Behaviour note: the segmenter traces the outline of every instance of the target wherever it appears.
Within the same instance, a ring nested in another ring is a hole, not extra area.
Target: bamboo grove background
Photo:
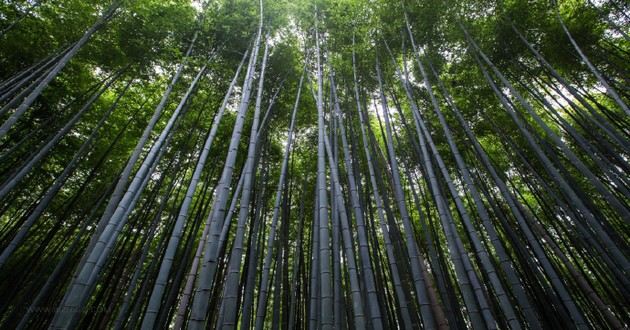
[[[276,1],[94,0],[0,0],[0,327],[8,329],[124,328],[389,329],[399,328],[456,329],[621,329],[629,327],[630,145],[630,8],[625,1],[345,0]]]

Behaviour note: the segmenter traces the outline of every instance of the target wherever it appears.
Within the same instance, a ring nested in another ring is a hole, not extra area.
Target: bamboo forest
[[[630,323],[630,2],[615,0],[0,0],[0,329],[629,329]]]

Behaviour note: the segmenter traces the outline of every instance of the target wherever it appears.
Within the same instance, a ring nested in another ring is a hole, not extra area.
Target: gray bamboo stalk
[[[184,325],[186,313],[190,298],[192,298],[193,294],[194,284],[196,277],[199,264],[202,261],[203,249],[207,241],[210,229],[210,225],[209,221],[212,219],[211,215],[207,217],[202,237],[197,247],[197,249],[193,263],[187,276],[187,280],[178,309],[175,329],[181,329]],[[241,175],[233,194],[231,203],[225,220],[223,226],[222,237],[225,232],[225,237],[227,237],[228,225],[235,209],[239,198],[242,187],[244,177]],[[223,246],[220,240],[219,247]],[[213,191],[214,192],[216,190],[216,186]]]
[[[285,148],[275,196],[272,218],[267,238],[266,251],[262,269],[262,273],[258,291],[259,291],[256,313],[255,326],[257,330],[263,329],[266,310],[269,276],[272,258],[273,247],[273,243],[275,239],[277,225],[283,188],[285,184],[285,180],[288,169],[288,162],[292,144],[295,125],[295,121],[305,74],[304,71],[299,82],[296,98],[293,109]]]
[[[335,203],[340,217],[340,221],[342,228],[342,233],[347,265],[348,274],[350,286],[352,305],[352,309],[354,316],[354,322],[353,326],[358,329],[362,329],[366,328],[366,324],[365,315],[363,311],[363,301],[359,284],[359,277],[352,244],[352,236],[348,217],[343,199],[343,192],[341,188],[337,166],[334,160],[332,151],[330,147],[330,143],[327,136],[324,136],[324,141],[330,164],[333,188],[337,192],[333,195],[336,199]]]
[[[161,132],[166,138],[162,143],[157,154],[151,162],[151,166],[144,176],[140,185],[132,194],[131,202],[127,202],[124,206],[125,210],[114,232],[116,236],[112,236],[109,240],[98,260],[97,264],[104,265],[108,257],[110,251],[116,242],[116,237],[121,231],[146,187],[151,180],[152,175],[166,151],[173,137],[173,133],[181,122],[177,120],[180,117],[187,111],[190,98],[195,91],[198,82],[205,72],[205,66],[199,72],[191,84],[188,90],[178,105],[165,129],[169,129],[167,133]],[[99,274],[99,269],[95,268],[90,277],[90,283],[94,283]],[[182,148],[177,152],[181,155],[187,148]],[[182,157],[176,157],[178,165],[182,161]],[[161,181],[164,176],[166,171],[161,173]],[[194,129],[188,133],[189,139]],[[174,166],[172,161],[169,166]],[[169,126],[169,122],[174,124]],[[179,178],[176,180],[184,180]],[[178,195],[180,189],[178,187]],[[187,172],[184,169],[183,173]]]
[[[591,8],[595,9],[598,13],[615,31],[616,32],[622,35],[622,36],[625,40],[630,42],[630,35],[627,34],[622,27],[621,27],[608,16],[608,14],[603,11],[603,10],[590,0],[587,0],[587,1],[591,7]]]
[[[613,164],[607,163],[601,158],[603,156],[596,150],[597,146],[590,143],[569,123],[560,114],[546,98],[539,92],[523,83],[518,83],[522,87],[536,98],[552,116],[561,127],[574,139],[577,144],[597,165],[602,172],[606,175],[607,179],[612,181],[612,185],[609,185],[610,189],[617,189],[625,196],[630,196],[630,192],[627,187],[630,186],[624,176],[623,178],[623,170],[614,166]],[[557,104],[559,104],[555,98],[552,100]]]
[[[238,310],[237,305],[239,287],[241,263],[243,252],[243,246],[245,231],[245,225],[249,212],[252,188],[256,172],[254,167],[258,140],[258,129],[260,118],[260,111],[264,86],[264,81],[267,63],[269,47],[268,36],[266,36],[264,41],[265,45],[263,55],[253,119],[248,150],[246,165],[244,173],[244,180],[243,189],[241,197],[239,214],[235,236],[230,256],[223,300],[224,302],[224,318],[222,327],[226,329],[232,329],[236,327],[237,315]]]
[[[143,245],[140,257],[137,262],[134,272],[129,282],[130,283],[124,296],[116,318],[114,322],[114,329],[118,330],[122,329],[125,324],[129,307],[133,293],[137,285],[139,279],[151,246],[151,239],[146,239]],[[161,212],[157,212],[153,222],[147,231],[146,238],[153,237],[158,223],[158,219],[157,215],[161,215]]]
[[[310,261],[309,294],[308,315],[309,321],[308,326],[309,330],[316,330],[318,327],[318,319],[320,293],[319,288],[319,274],[320,276],[319,267],[319,233],[318,226],[319,202],[318,187],[315,183],[315,193],[314,191],[315,198],[313,214],[313,222],[311,230],[311,240],[312,240],[310,252]]]
[[[146,186],[151,179],[151,174],[154,172],[158,165],[160,160],[165,153],[173,137],[173,133],[177,128],[180,122],[178,118],[182,116],[188,109],[188,102],[196,90],[196,87],[200,79],[206,71],[204,66],[199,72],[192,82],[188,90],[173,113],[165,128],[169,130],[166,133],[162,132],[160,136],[164,135],[166,137],[162,143],[158,153],[151,162],[151,166],[142,179],[142,183],[132,194],[131,202],[127,202],[125,206],[125,210],[122,216],[123,221],[119,221],[118,228],[122,229],[125,223],[127,218],[133,210],[136,203],[139,199]],[[99,263],[104,262],[109,248],[115,243],[116,239],[115,238],[109,240],[106,248],[99,258]],[[96,270],[92,272],[92,276],[98,275]],[[180,149],[179,154],[183,153],[185,149]],[[182,161],[179,158],[177,164]],[[157,141],[159,142],[160,138],[158,137]],[[192,130],[188,135],[192,134]],[[117,234],[120,230],[116,230]]]
[[[96,215],[96,211],[98,208],[104,201],[108,194],[114,188],[112,183],[107,190],[102,193],[91,212],[86,217],[80,229],[61,260],[57,264],[55,268],[47,279],[45,284],[39,291],[22,317],[19,323],[15,328],[19,330],[24,329],[28,324],[33,314],[54,287],[68,262],[72,261],[72,256],[76,249],[82,245],[81,239],[86,231],[89,225],[92,224],[92,220]]]
[[[229,230],[231,226],[231,220],[234,215],[243,185],[244,179],[243,173],[247,166],[247,161],[242,170],[239,181],[232,196],[232,200],[225,218],[219,226],[221,229],[220,234],[218,237],[217,253],[223,251],[228,238]],[[266,128],[262,122],[257,131],[256,139],[258,145],[262,140],[261,138]],[[258,164],[258,160],[262,149],[257,146],[256,149],[257,153],[255,158],[253,158],[254,164]],[[271,112],[275,99],[275,95],[270,102],[266,113],[266,117]]]
[[[22,84],[18,84],[4,94],[0,99],[7,98],[13,96],[6,104],[4,104],[0,110],[0,115],[4,116],[7,113],[12,109],[30,93],[45,77],[39,77],[34,80],[27,86],[21,90],[20,89]],[[51,68],[47,68],[43,73],[44,75],[51,71]],[[31,74],[35,76],[35,73]],[[22,83],[29,82],[26,81]]]
[[[470,172],[463,159],[455,143],[451,132],[442,112],[438,107],[434,109],[440,121],[460,171],[468,188],[471,193],[484,227],[497,254],[501,268],[506,275],[512,291],[522,310],[526,320],[532,327],[539,327],[540,325],[538,318],[513,267],[512,263],[505,250],[496,230],[484,205],[480,194],[473,181]],[[455,104],[450,95],[441,81],[438,74],[429,61],[429,66],[437,80],[437,84],[448,105],[455,111],[459,112]],[[475,137],[469,136],[469,141]]]
[[[337,191],[332,175],[329,183],[331,206],[330,212],[331,224],[331,233],[332,237],[331,248],[333,275],[333,312],[334,328],[339,330],[342,326],[342,321],[345,321],[345,315],[341,312],[344,310],[342,298],[342,291],[343,287],[342,280],[342,259],[349,256],[342,255],[344,251],[341,246],[340,221],[340,214],[342,206],[337,201]],[[332,106],[332,99],[327,104],[328,110],[328,121],[330,128],[328,134],[325,134],[327,142],[332,140],[333,146],[326,148],[328,153],[328,148],[333,149],[330,165],[331,169],[338,162],[337,151],[337,127],[336,123],[333,119],[334,114]],[[332,98],[332,86],[329,86],[330,96]],[[361,321],[365,324],[363,315],[361,315]],[[348,266],[348,273],[350,273],[350,266]],[[331,75],[333,70],[331,67],[330,73]],[[354,267],[351,271],[355,273]]]
[[[617,317],[603,301],[594,289],[584,277],[581,272],[578,271],[565,254],[558,246],[554,239],[552,239],[540,223],[532,221],[531,224],[534,230],[542,239],[554,252],[567,268],[569,272],[574,278],[580,288],[589,299],[594,303],[596,307],[604,317],[605,319],[613,329],[625,329],[621,322]]]
[[[249,239],[250,245],[248,251],[245,281],[243,292],[242,305],[241,329],[251,329],[252,313],[256,283],[260,261],[260,256],[262,248],[258,242],[262,242],[261,228],[265,217],[264,211],[267,192],[264,184],[256,193],[256,199],[254,202],[255,208],[253,215],[252,226],[250,231],[251,235]],[[261,178],[259,182],[267,182],[268,178],[268,164],[262,163],[263,168]]]
[[[367,162],[375,205],[376,205],[378,219],[385,246],[393,284],[402,317],[402,327],[410,328],[412,323],[407,301],[400,277],[396,256],[394,252],[394,247],[390,237],[384,212],[383,202],[376,179],[376,177],[365,126],[367,125],[366,121],[364,117],[360,101],[356,65],[356,55],[353,48],[353,74],[354,82],[353,87],[362,136],[363,147]]]
[[[89,253],[94,247],[97,242],[100,235],[103,231],[111,218],[120,200],[123,196],[133,169],[140,156],[143,151],[145,145],[149,139],[152,131],[161,116],[175,85],[179,80],[182,74],[184,67],[188,60],[198,36],[198,32],[196,32],[193,37],[181,63],[178,66],[173,76],[153,114],[143,132],[117,181],[115,188],[99,221],[97,227],[79,264],[75,271],[74,277],[78,276],[78,272],[83,266],[87,260]]]
[[[343,197],[343,193],[340,184],[335,154],[330,146],[328,136],[324,133],[324,144],[330,163],[332,179],[331,180],[331,198],[333,198],[331,205],[331,211],[338,214],[331,214],[332,221],[337,221],[341,223],[344,248],[344,252],[346,256],[348,273],[348,280],[350,283],[350,293],[353,305],[354,326],[358,328],[363,328],[367,327],[365,316],[363,309],[364,304],[359,285],[359,279],[352,243],[352,238],[350,232],[350,227]],[[341,274],[338,274],[336,280],[340,290],[339,294],[339,301],[334,301],[335,308],[342,308],[341,295]],[[334,328],[341,328],[342,313],[333,314]],[[338,231],[338,224],[333,223],[333,235],[336,235]],[[333,263],[341,263],[341,258],[333,255]],[[314,99],[317,99],[317,95],[311,87]],[[340,254],[340,252],[333,249],[334,254]],[[333,246],[336,240],[333,236]],[[338,268],[339,272],[341,272],[341,267]],[[334,293],[332,297],[336,297]]]
[[[387,103],[387,99],[383,91],[383,88],[380,65],[377,58],[376,70],[377,74],[377,78],[380,90],[381,105],[383,112],[387,137],[386,143],[394,185],[394,194],[403,224],[405,231],[407,249],[409,254],[412,274],[415,289],[424,327],[431,329],[436,327],[435,319],[430,307],[425,280],[420,269],[420,263],[424,263],[423,257],[420,254],[415,240],[413,228],[405,202],[405,198],[400,177],[396,153],[393,147],[393,137],[388,113],[389,109]]]
[[[359,245],[359,253],[361,262],[361,266],[367,294],[368,311],[372,327],[379,329],[383,329],[382,319],[373,271],[372,270],[368,240],[363,213],[360,201],[352,163],[347,140],[345,126],[341,118],[341,112],[337,95],[334,77],[331,73],[332,96],[334,101],[335,112],[335,116],[339,124],[343,150],[345,166],[348,178],[351,202],[357,225],[357,233]]]
[[[47,74],[44,79],[40,82],[13,113],[0,127],[0,140],[6,135],[11,128],[30,107],[41,94],[43,90],[47,87],[50,82],[54,80],[61,71],[70,61],[82,47],[86,44],[96,31],[106,24],[120,6],[122,1],[115,0],[96,21],[83,35],[74,45],[55,65]]]
[[[51,54],[30,66],[31,67],[26,68],[0,83],[0,95],[5,95],[7,88],[12,88],[17,85],[21,86],[25,83],[32,80],[33,77],[38,74],[32,74],[35,72],[39,73],[42,70],[48,67],[58,59],[70,49],[73,45],[72,43],[71,45],[54,54]],[[0,98],[0,100],[4,100],[4,98]]]
[[[72,46],[66,48],[43,63],[39,63],[40,65],[21,74],[16,75],[16,77],[6,82],[0,89],[0,102],[2,102],[11,96],[12,96],[26,84],[30,82],[32,83],[10,101],[4,105],[0,111],[0,115],[3,115],[15,106],[20,100],[34,89],[46,76],[52,69],[51,65],[67,52]],[[33,80],[36,76],[37,78]]]
[[[5,34],[11,30],[28,15],[32,14],[32,12],[45,2],[41,0],[39,1],[33,1],[35,2],[29,4],[29,6],[25,11],[20,13],[18,17],[14,20],[5,28],[0,31],[0,37],[4,36]]]
[[[332,279],[330,265],[330,238],[328,214],[328,205],[326,169],[326,159],[324,143],[325,128],[323,102],[323,82],[320,49],[320,38],[317,24],[318,18],[316,17],[315,22],[316,55],[317,93],[316,101],[318,114],[318,151],[317,182],[319,203],[318,210],[319,252],[319,268],[320,277],[319,286],[321,298],[320,305],[321,318],[319,318],[320,325],[323,330],[327,330],[332,329],[334,324]]]
[[[570,42],[573,46],[577,52],[579,56],[593,74],[604,87],[607,93],[619,106],[625,113],[626,115],[630,115],[630,110],[615,90],[609,85],[607,81],[603,76],[601,72],[593,65],[574,39],[565,24],[560,14],[559,10],[559,6],[556,0],[552,0],[552,5],[554,6],[554,10],[559,23],[560,23],[561,27],[567,36]]]
[[[43,198],[38,202],[37,206],[21,226],[12,240],[2,252],[0,256],[0,266],[1,268],[9,257],[22,241],[32,226],[46,208],[74,170],[79,162],[88,151],[93,142],[98,138],[100,129],[116,108],[118,103],[132,83],[131,79],[124,89],[110,107],[103,115],[99,121],[94,127],[92,132],[73,157],[46,192]]]
[[[300,286],[300,275],[303,264],[303,257],[302,253],[303,249],[304,223],[305,216],[304,213],[304,203],[300,203],[298,219],[298,237],[296,241],[296,248],[294,255],[292,271],[293,276],[290,278],[292,279],[290,293],[291,295],[289,305],[288,329],[294,329],[296,325],[297,311],[301,310],[301,308],[298,304],[298,293]],[[303,201],[306,188],[305,179],[303,182],[299,200]]]
[[[543,250],[523,217],[527,216],[522,213],[516,200],[509,192],[501,179],[495,174],[492,175],[500,189],[505,190],[504,195],[518,221],[535,253],[537,257],[540,261],[546,274],[557,292],[576,326],[581,329],[588,328],[586,321],[571,296],[553,268]],[[533,138],[529,132],[519,125],[519,129],[529,142],[538,155],[546,164],[546,168],[557,182],[566,184],[563,179],[558,178],[559,174],[558,170],[552,167],[548,158],[539,149],[537,145],[533,142]],[[479,59],[475,57],[486,79],[499,98],[503,106],[508,108],[509,104],[506,98],[498,89],[483,66]]]
[[[95,101],[115,82],[122,72],[120,71],[95,93],[90,98],[81,108],[77,113],[73,115],[69,121],[42,147],[28,162],[21,167],[19,171],[12,176],[8,181],[4,183],[0,189],[0,200],[4,197],[30,172],[36,164],[40,162],[64,136],[68,133],[87,111],[91,109]]]
[[[531,245],[533,251],[537,259],[539,259],[545,273],[549,278],[552,285],[558,293],[561,298],[562,303],[567,304],[574,304],[569,295],[566,289],[548,260],[541,247],[526,222],[525,217],[529,217],[527,213],[522,213],[522,207],[517,199],[509,190],[504,180],[500,177],[491,160],[480,144],[469,126],[457,108],[452,108],[458,120],[464,129],[465,132],[472,144],[483,165],[490,174],[493,180],[499,189],[514,216],[526,235],[527,242]]]
[[[175,178],[169,185],[166,191],[162,196],[162,200],[157,211],[153,217],[153,219],[146,234],[143,238],[142,248],[139,259],[136,262],[136,266],[133,274],[131,277],[126,293],[124,294],[122,303],[113,325],[116,330],[122,329],[125,325],[128,315],[128,311],[131,300],[146,260],[152,242],[149,238],[153,238],[161,219],[162,215],[170,200],[174,189],[179,182],[180,178]],[[163,174],[155,187],[158,189],[162,182],[167,177]],[[178,186],[174,200],[177,200],[183,186]],[[180,150],[180,154],[183,154],[185,148]],[[182,171],[182,178],[186,171]],[[170,163],[168,168],[171,167]],[[160,243],[163,244],[164,240]]]
[[[469,275],[474,275],[467,271],[468,267],[464,264],[468,257],[463,257],[459,247],[459,236],[452,229],[452,216],[443,196],[438,182],[427,146],[424,132],[425,130],[422,118],[418,118],[419,114],[419,110],[415,102],[407,78],[407,72],[404,77],[399,69],[398,64],[394,62],[397,75],[402,84],[411,107],[414,124],[421,148],[422,156],[427,173],[428,179],[445,235],[446,235],[449,250],[456,272],[460,287],[473,327],[490,327],[494,326],[494,320],[487,310],[482,307],[476,298],[472,281]]]
[[[189,208],[195,193],[200,178],[210,151],[210,148],[218,130],[218,127],[225,112],[226,107],[247,55],[246,51],[233,78],[219,110],[215,117],[209,134],[206,140],[197,162],[195,169],[190,181],[176,221],[169,240],[154,286],[145,315],[142,326],[144,328],[153,328],[160,308],[162,297],[180,240],[182,236],[184,228],[188,215]]]
[[[78,275],[69,288],[63,306],[55,315],[51,328],[64,328],[70,326],[75,318],[77,313],[80,309],[82,301],[89,295],[89,290],[97,276],[111,250],[111,246],[116,239],[127,218],[128,212],[136,194],[142,191],[143,182],[150,174],[149,170],[159,159],[158,155],[163,149],[164,143],[178,117],[195,88],[199,80],[205,71],[205,65],[196,76],[182,100],[171,116],[165,127],[146,157],[120,202],[111,218],[108,222],[91,252],[88,250],[89,256]]]
[[[516,329],[522,328],[510,301],[497,274],[496,270],[490,259],[489,254],[482,243],[457,192],[441,157],[435,148],[432,139],[427,134],[427,139],[436,158],[439,167],[453,197],[467,231],[470,236],[470,240],[490,280],[491,284],[500,303],[501,307],[511,328]],[[463,176],[468,174],[466,165],[465,165],[457,147],[454,142],[449,128],[440,111],[440,107],[434,94],[426,72],[418,54],[419,49],[416,46],[406,12],[405,14],[407,29],[417,64],[423,78],[424,85],[429,95],[432,106],[437,115],[443,130],[447,138],[447,142],[450,148]],[[490,226],[488,214],[480,199],[475,198],[477,208],[485,222]],[[469,190],[477,192],[468,175],[465,179]]]
[[[210,224],[207,220],[204,225],[204,229],[195,254],[192,265],[186,278],[187,278],[183,293],[178,308],[174,329],[180,329],[183,327],[185,314],[191,297],[200,260],[210,227]],[[214,120],[203,150],[200,156],[199,161],[207,159],[207,155],[218,130],[218,126],[224,113],[235,86],[248,53],[248,51],[246,51],[237,69],[224,98],[221,106],[216,115]],[[182,214],[183,206],[181,211],[180,209],[180,214]],[[207,153],[204,157],[203,153]]]
[[[249,60],[247,72],[245,80],[243,84],[243,91],[237,117],[234,126],[223,171],[216,189],[217,193],[211,212],[209,216],[212,217],[209,235],[204,251],[204,255],[201,272],[198,278],[198,287],[193,302],[189,325],[190,328],[200,330],[205,326],[206,314],[217,264],[217,253],[218,243],[222,222],[225,217],[226,207],[228,197],[238,150],[238,146],[250,100],[252,85],[259,49],[262,31],[262,10],[261,13],[261,19],[253,47],[252,55]]]
[[[592,116],[584,116],[590,121],[602,130],[608,136],[620,146],[627,151],[629,149],[625,146],[628,144],[627,140],[623,137],[612,127],[604,120],[597,120],[600,116],[590,103],[587,102],[574,86],[573,86],[554,69],[551,65],[532,45],[522,34],[511,20],[510,24],[513,30],[519,38],[527,47],[541,65],[546,68],[551,75],[565,88],[569,91],[572,96],[590,112]],[[570,99],[566,102],[574,103]]]
[[[614,259],[626,273],[630,272],[630,263],[620,250],[602,227],[601,223],[595,218],[593,214],[579,197],[574,190],[562,176],[559,171],[536,143],[532,134],[525,128],[523,123],[518,117],[515,110],[500,90],[496,87],[484,68],[479,61],[479,66],[487,80],[504,107],[538,157],[545,164],[545,169],[554,179],[559,184],[561,189],[565,193],[572,203],[574,203],[581,212],[585,219],[601,242]],[[493,68],[489,60],[470,36],[464,26],[460,24],[461,28],[464,32],[468,41],[473,48],[490,67]],[[474,57],[479,60],[476,56]]]
[[[173,133],[181,122],[176,120],[175,124],[167,135],[166,139],[152,163],[140,186],[135,191],[131,200],[128,204],[122,217],[123,221],[119,221],[118,225],[115,230],[116,233],[120,233],[125,225],[128,218],[131,214],[145,189],[152,178],[152,176],[160,162],[160,160],[166,152],[174,135]],[[163,200],[160,204],[160,208],[157,213],[156,217],[159,217],[169,199],[173,188],[177,186],[177,191],[174,200],[179,200],[179,195],[183,186],[181,182],[188,168],[188,163],[186,162],[181,175],[172,180],[167,191],[163,196]],[[167,174],[172,167],[179,167],[184,160],[182,156],[187,150],[187,148],[180,148],[176,157],[175,155],[166,168],[161,173],[154,190],[158,191],[163,181],[167,178]],[[89,287],[85,290],[89,293],[85,296],[81,305],[85,305],[89,298],[89,294],[95,287],[101,274],[99,270],[94,270],[88,279]],[[109,252],[115,248],[116,243],[116,239],[110,239],[105,247],[103,252],[98,260],[97,264],[105,265],[108,259]],[[186,100],[182,100],[181,104],[185,104],[182,110],[182,115],[188,109]],[[194,128],[188,134],[187,142],[194,132]],[[167,224],[171,222],[171,218],[175,219],[174,215],[168,218]],[[165,239],[160,242],[164,245]]]
[[[486,62],[499,79],[516,98],[526,111],[545,132],[555,145],[559,147],[570,161],[572,165],[576,167],[589,181],[606,199],[623,218],[630,218],[630,212],[602,183],[575,154],[537,114],[532,107],[499,70],[479,48],[475,47],[480,54],[482,59]]]

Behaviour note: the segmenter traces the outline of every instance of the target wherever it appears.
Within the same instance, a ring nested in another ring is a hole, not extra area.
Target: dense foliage
[[[0,0],[0,328],[280,328],[339,329],[442,328],[538,328],[621,329],[630,326],[630,61],[630,4],[620,0],[503,1],[375,0],[225,0]]]

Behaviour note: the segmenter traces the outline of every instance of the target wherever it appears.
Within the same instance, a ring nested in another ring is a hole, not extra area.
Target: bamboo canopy
[[[630,322],[630,4],[616,0],[511,1],[327,0],[268,1],[264,0],[96,0],[30,1],[0,2],[0,328],[7,329],[569,329],[627,329]]]

